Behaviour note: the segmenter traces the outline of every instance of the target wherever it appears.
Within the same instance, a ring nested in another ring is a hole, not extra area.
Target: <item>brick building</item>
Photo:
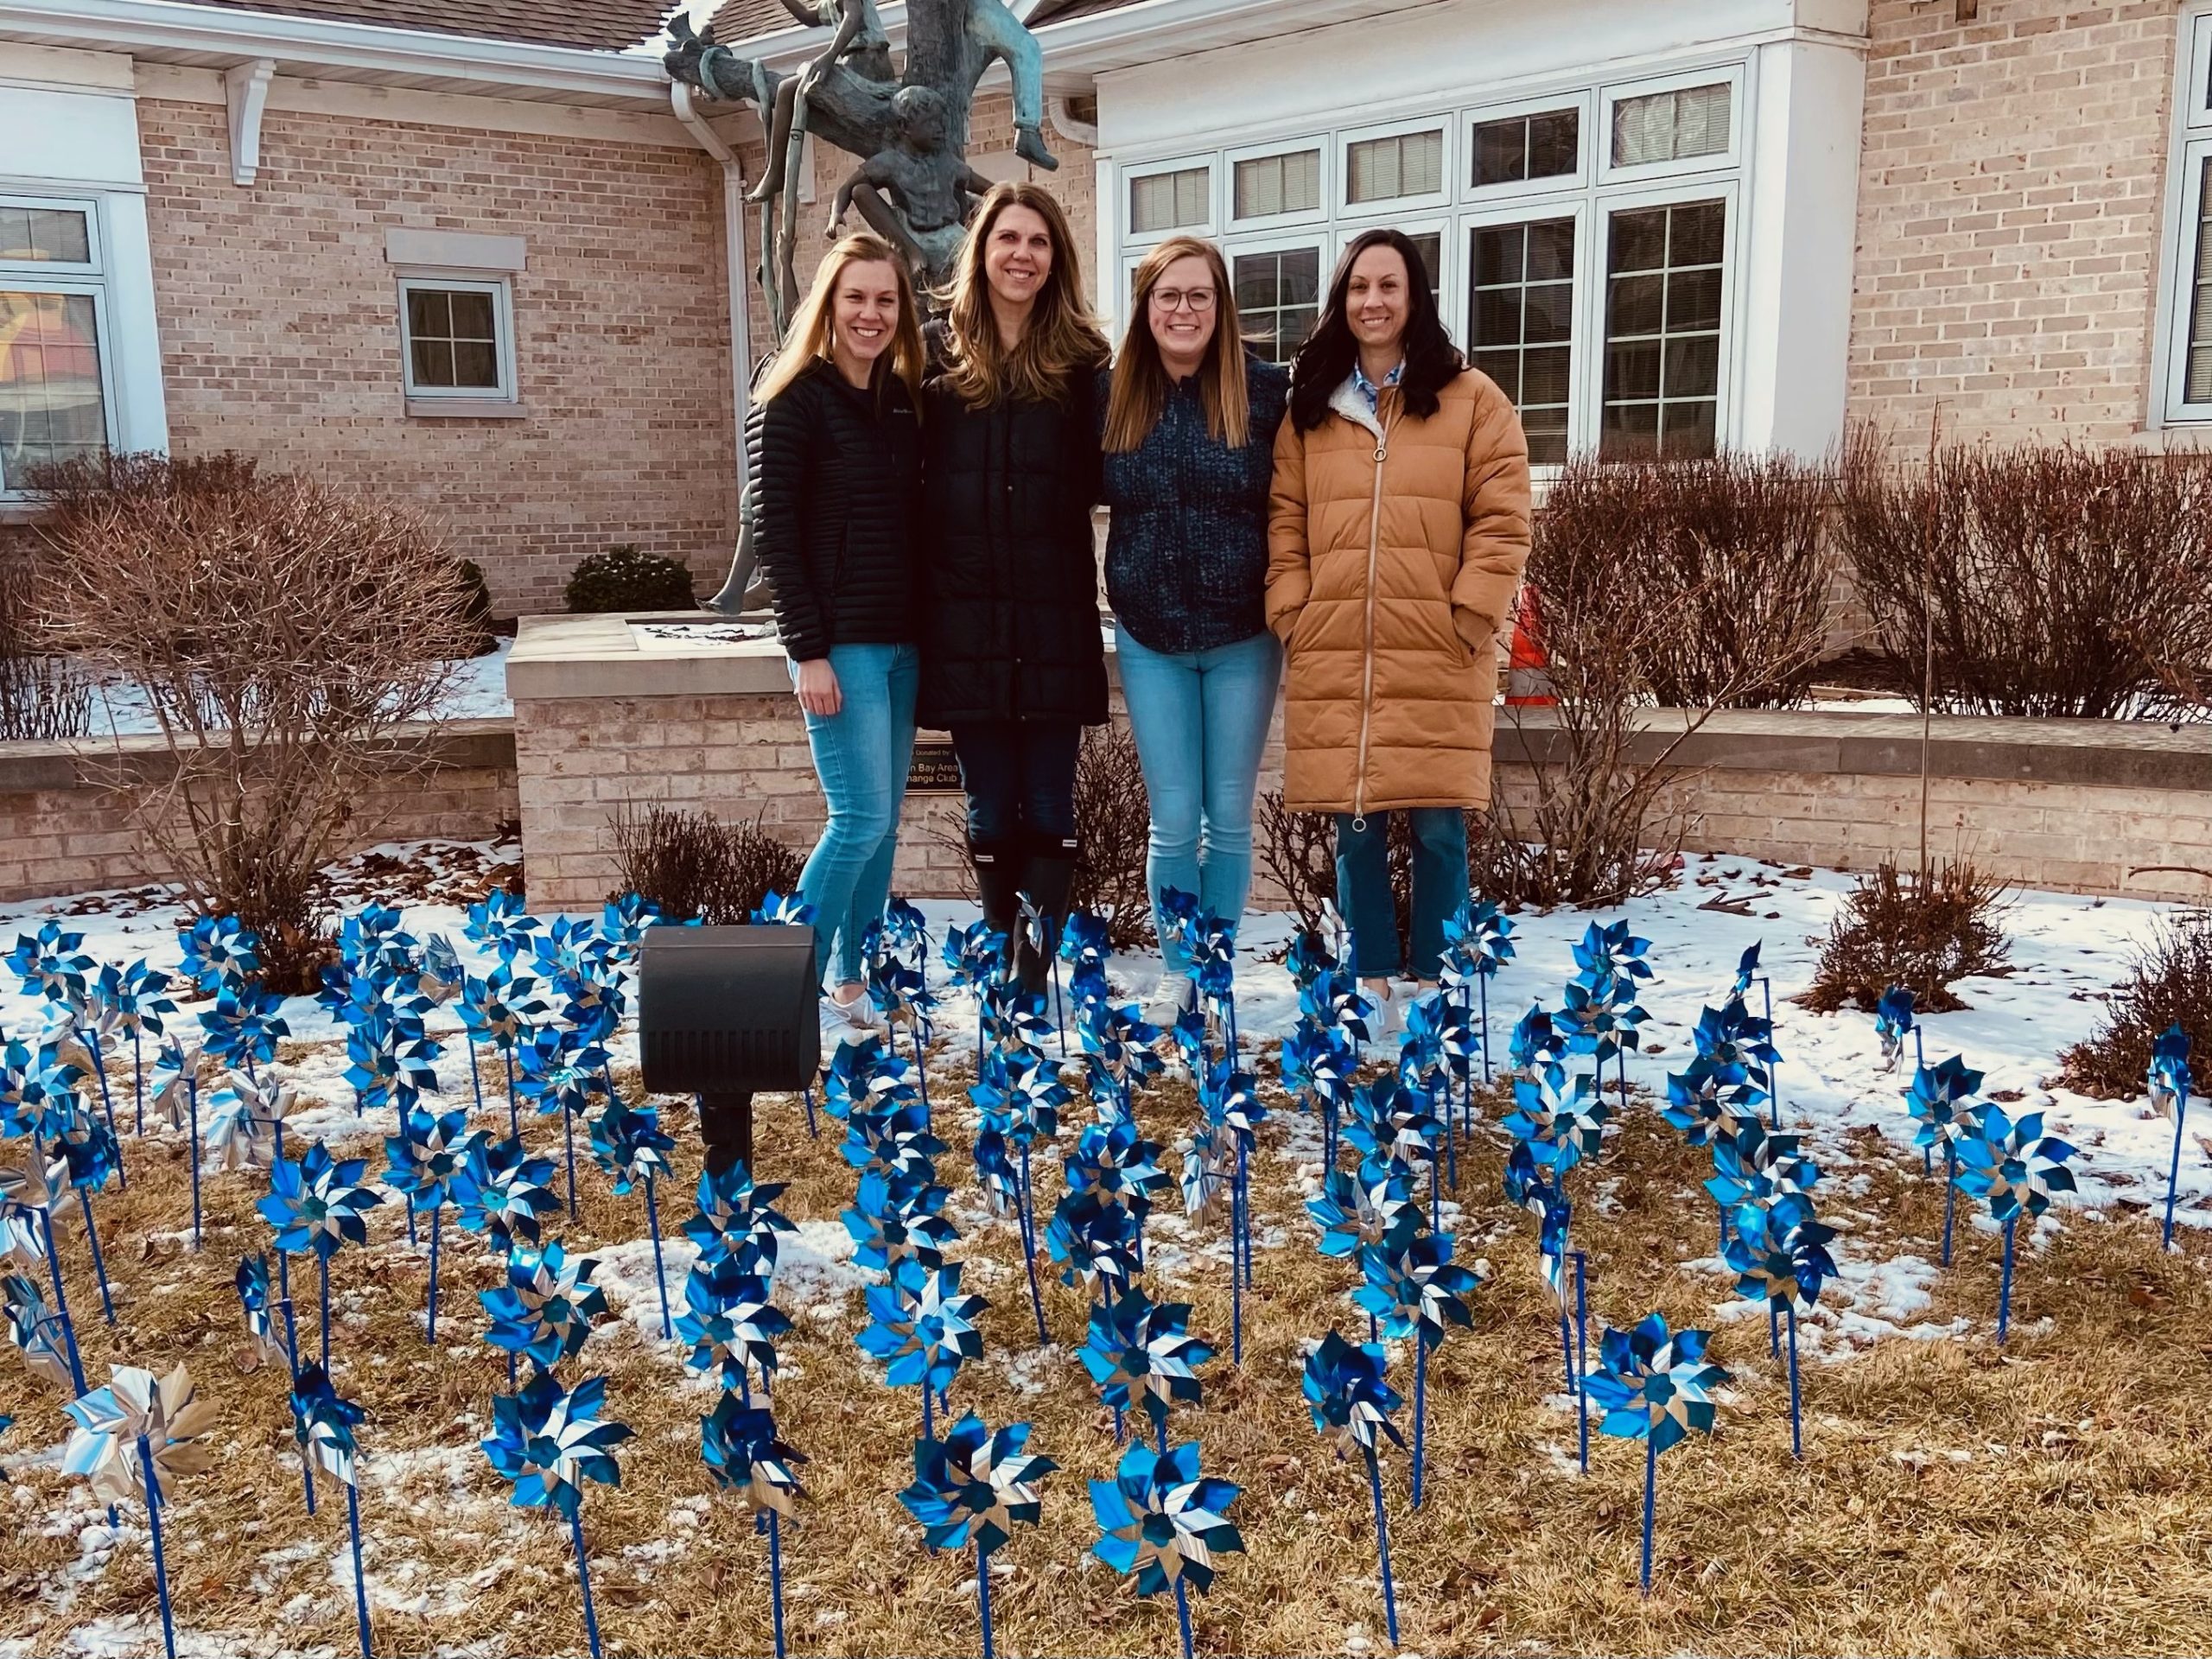
[[[1334,253],[1364,225],[1397,223],[1423,239],[1447,320],[1520,403],[1538,451],[1827,448],[1859,419],[1916,446],[1936,408],[1948,435],[2192,447],[2212,419],[2212,252],[2202,184],[2212,160],[2212,0],[2069,5],[2053,0],[1015,0],[1046,47],[1051,141],[1101,308],[1118,312],[1128,270],[1152,240],[1178,229],[1215,235],[1231,255],[1247,326],[1292,346]],[[416,500],[488,574],[502,611],[549,609],[576,557],[620,542],[674,555],[715,577],[732,537],[741,361],[766,341],[757,297],[730,288],[758,249],[759,215],[731,209],[760,162],[757,120],[675,97],[658,61],[664,0],[0,0],[0,538],[30,516],[10,480],[42,455],[95,445],[247,454]],[[778,0],[726,0],[719,34],[782,68],[803,63],[823,35],[791,24]],[[970,155],[987,175],[1018,174],[1002,76],[981,92]],[[808,265],[844,159],[823,149],[806,168]]]

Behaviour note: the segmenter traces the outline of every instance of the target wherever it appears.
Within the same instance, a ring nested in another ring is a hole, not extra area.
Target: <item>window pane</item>
[[[1621,99],[1613,105],[1612,162],[1616,167],[1676,161],[1726,151],[1730,143],[1731,89],[1726,82]]]
[[[498,390],[499,379],[495,348],[491,342],[460,341],[454,346],[454,386],[466,388],[494,391]]]
[[[1566,175],[1576,171],[1578,156],[1579,111],[1571,108],[1480,123],[1473,130],[1472,182],[1478,188]]]
[[[2200,173],[2196,265],[2191,300],[2190,344],[2183,397],[2190,404],[2212,402],[2212,156],[2207,156]]]
[[[415,338],[450,338],[452,331],[449,297],[445,291],[416,288],[408,290],[409,333]]]
[[[1320,153],[1317,149],[1237,162],[1234,174],[1234,214],[1240,219],[1316,211],[1319,207]]]
[[[1554,219],[1516,225],[1480,227],[1471,232],[1471,277],[1468,317],[1471,361],[1494,380],[1517,407],[1529,440],[1531,461],[1551,463],[1564,460],[1571,386],[1570,314],[1572,309],[1573,239],[1572,219]],[[1533,262],[1541,256],[1562,280],[1537,283],[1526,280]]]
[[[1204,223],[1206,217],[1207,168],[1197,168],[1143,177],[1130,181],[1130,214],[1132,229],[1138,233],[1158,232]]]
[[[1710,200],[1615,214],[1609,226],[1609,283],[1600,448],[1607,457],[1700,456],[1713,454],[1717,433],[1717,393],[1720,377],[1721,251],[1725,244],[1725,203]]]
[[[1272,362],[1287,363],[1313,327],[1317,313],[1320,253],[1318,248],[1308,247],[1279,251],[1234,255],[1231,269],[1241,331],[1256,353]]]
[[[490,341],[495,339],[493,297],[485,293],[457,291],[449,296],[452,320],[452,334],[456,340]]]
[[[0,291],[0,487],[21,488],[32,467],[99,454],[106,448],[106,418],[99,361],[100,345],[96,304],[92,296]]]
[[[63,263],[82,265],[92,262],[89,216],[81,210],[0,206],[0,261]]]
[[[1410,238],[1421,257],[1428,286],[1433,295],[1439,292],[1440,283],[1441,232],[1413,233]]]
[[[450,387],[454,385],[453,348],[449,340],[417,339],[412,342],[410,350],[415,385],[424,387]]]
[[[1438,129],[1354,143],[1348,149],[1348,200],[1359,203],[1434,194],[1442,191],[1443,132]]]

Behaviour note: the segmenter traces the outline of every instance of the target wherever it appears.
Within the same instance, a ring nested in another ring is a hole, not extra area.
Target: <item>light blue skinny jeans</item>
[[[1203,909],[1233,923],[1243,917],[1252,875],[1254,803],[1258,772],[1281,677],[1282,647],[1268,631],[1214,650],[1185,653],[1156,653],[1139,643],[1116,622],[1116,650],[1124,697],[1150,803],[1147,880],[1160,922],[1159,895],[1169,888],[1196,893]],[[1164,963],[1172,973],[1187,969],[1186,955],[1174,946],[1163,923],[1160,928]]]
[[[868,925],[882,916],[889,894],[899,817],[915,738],[919,652],[912,644],[855,643],[831,645],[828,658],[838,679],[842,700],[837,715],[804,715],[811,754],[829,810],[825,827],[804,868],[800,884],[804,900],[814,906],[817,965],[835,963],[833,984],[863,982],[861,940]],[[792,662],[788,667],[795,686],[799,666]]]

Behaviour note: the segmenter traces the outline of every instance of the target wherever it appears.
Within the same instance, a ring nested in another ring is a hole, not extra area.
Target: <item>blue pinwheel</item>
[[[376,1192],[359,1184],[365,1166],[363,1160],[335,1160],[321,1141],[316,1141],[300,1160],[279,1160],[271,1170],[271,1192],[257,1203],[258,1211],[276,1230],[273,1243],[285,1255],[313,1252],[318,1266],[322,1363],[327,1367],[329,1347],[329,1259],[347,1243],[363,1246],[366,1241],[365,1212],[379,1201]]]
[[[1738,1274],[1736,1294],[1748,1300],[1765,1303],[1771,1316],[1778,1309],[1787,1321],[1793,1455],[1802,1457],[1802,1433],[1797,1331],[1799,1306],[1816,1303],[1825,1281],[1836,1274],[1836,1266],[1827,1248],[1835,1231],[1816,1220],[1809,1198],[1788,1194],[1768,1202],[1738,1208],[1737,1233],[1723,1250],[1727,1267]]]
[[[748,1170],[741,1162],[722,1172],[703,1171],[696,1191],[696,1210],[681,1230],[699,1249],[702,1260],[731,1259],[746,1271],[772,1282],[777,1264],[778,1234],[794,1232],[794,1224],[772,1206],[785,1190],[785,1183],[755,1184]]]
[[[144,1133],[144,1084],[143,1039],[146,1035],[163,1036],[167,1016],[176,1013],[176,1004],[167,994],[174,982],[172,976],[141,959],[124,967],[104,963],[92,988],[93,1004],[102,1029],[130,1042],[133,1059],[135,1132]],[[97,1061],[100,1049],[95,1045],[92,1051]]]
[[[285,1327],[280,1337],[274,1319],[281,1305],[274,1294],[266,1252],[258,1251],[242,1257],[233,1277],[248,1338],[253,1345],[257,1363],[282,1363],[289,1372],[296,1369],[295,1363],[296,1344],[289,1300],[281,1302]]]
[[[504,1284],[479,1293],[479,1299],[492,1320],[485,1340],[511,1356],[526,1358],[540,1370],[549,1370],[581,1352],[595,1320],[610,1311],[603,1291],[591,1281],[598,1263],[595,1257],[569,1258],[561,1240],[553,1239],[537,1249],[516,1244],[508,1255]]]
[[[518,1046],[520,1096],[541,1116],[560,1115],[563,1122],[569,1215],[573,1218],[578,1214],[575,1179],[575,1126],[578,1118],[588,1113],[594,1098],[602,1092],[606,1052],[585,1039],[583,1032],[544,1026],[531,1031]]]
[[[601,1659],[601,1648],[588,1580],[588,1559],[581,1522],[582,1486],[586,1480],[619,1486],[620,1468],[612,1449],[632,1434],[628,1426],[601,1417],[607,1381],[602,1377],[588,1377],[566,1392],[550,1372],[538,1371],[515,1394],[493,1395],[494,1433],[480,1443],[495,1471],[515,1485],[511,1502],[516,1507],[550,1507],[569,1521],[582,1590],[588,1643],[593,1659]]]
[[[454,1201],[454,1190],[472,1153],[485,1138],[481,1131],[468,1129],[464,1111],[435,1115],[417,1106],[401,1114],[398,1135],[386,1138],[387,1164],[386,1184],[402,1197],[410,1215],[428,1212],[430,1217],[429,1268],[425,1339],[435,1342],[442,1211]]]
[[[2190,1046],[2189,1038],[2177,1021],[2154,1040],[2146,1080],[2151,1106],[2162,1116],[2171,1116],[2174,1122],[2174,1135],[2162,1234],[2162,1248],[2171,1249],[2180,1158],[2186,1109],[2194,1087],[2188,1059]]]
[[[842,1223],[855,1243],[855,1262],[861,1267],[889,1273],[907,1260],[931,1269],[940,1264],[957,1234],[940,1212],[950,1194],[944,1185],[909,1183],[895,1186],[879,1173],[870,1173],[861,1179],[855,1205],[842,1213]]]
[[[470,1051],[470,1072],[476,1104],[481,1107],[481,1089],[475,1054],[479,1046],[489,1045],[502,1056],[512,1133],[518,1133],[518,1114],[514,1056],[518,1046],[550,1011],[536,993],[536,981],[527,976],[517,976],[505,962],[485,977],[464,976],[457,1009]]]
[[[1440,983],[1455,995],[1462,1015],[1469,1012],[1466,992],[1470,980],[1477,991],[1481,1024],[1479,1039],[1485,1084],[1492,1079],[1488,983],[1515,955],[1512,923],[1496,903],[1469,897],[1445,925],[1446,947],[1440,972]]]
[[[1588,1397],[1605,1410],[1601,1431],[1617,1437],[1643,1440],[1647,1444],[1640,1586],[1648,1595],[1651,1579],[1657,1458],[1691,1432],[1712,1433],[1719,1408],[1713,1391],[1729,1380],[1726,1371],[1705,1357],[1710,1332],[1694,1329],[1671,1332],[1664,1317],[1654,1312],[1629,1332],[1607,1327],[1600,1339],[1600,1367],[1584,1380]]]
[[[701,1420],[702,1459],[717,1485],[735,1494],[752,1509],[757,1526],[766,1532],[769,1546],[772,1625],[776,1659],[784,1659],[786,1651],[781,1581],[780,1532],[783,1521],[792,1515],[793,1501],[805,1495],[793,1471],[806,1459],[778,1438],[772,1415],[767,1409],[742,1405],[736,1395],[724,1392],[711,1414]]]
[[[781,925],[798,926],[811,926],[815,920],[815,909],[800,893],[788,897],[771,889],[748,918],[753,925]]]
[[[1605,1128],[1611,1115],[1612,1106],[1598,1093],[1596,1078],[1591,1073],[1577,1073],[1570,1083],[1563,1067],[1549,1062],[1536,1067],[1533,1077],[1520,1078],[1515,1084],[1516,1110],[1503,1120],[1503,1127],[1516,1140],[1528,1144],[1536,1164],[1561,1174],[1600,1155]]]
[[[792,1328],[789,1318],[770,1302],[767,1282],[732,1257],[696,1262],[687,1278],[684,1313],[676,1321],[676,1334],[691,1347],[685,1362],[689,1368],[702,1374],[717,1370],[723,1389],[735,1390],[749,1402],[752,1373],[758,1371],[765,1389],[779,1363],[775,1343]]]
[[[2045,1212],[2057,1193],[2075,1192],[2075,1178],[2068,1165],[2078,1150],[2063,1139],[2044,1135],[2042,1114],[2029,1114],[2014,1122],[1996,1104],[1986,1104],[1976,1114],[1972,1130],[1957,1143],[1960,1166],[1955,1179],[1961,1191],[1987,1202],[1992,1216],[2002,1225],[2004,1242],[1997,1341],[2003,1344],[2007,1337],[2017,1224],[2024,1215],[2031,1222]]]
[[[254,984],[226,985],[216,995],[213,1007],[199,1014],[206,1052],[230,1067],[257,1076],[258,1066],[275,1060],[280,1039],[289,1035],[289,1026],[282,1015],[283,998]]]
[[[1138,1227],[1127,1205],[1094,1194],[1070,1192],[1059,1201],[1047,1230],[1046,1243],[1051,1260],[1062,1267],[1061,1281],[1072,1287],[1079,1283],[1102,1295],[1109,1295],[1132,1283],[1138,1272]]]
[[[613,1193],[623,1197],[641,1185],[649,1225],[664,1340],[671,1334],[664,1266],[654,1184],[656,1177],[671,1172],[667,1154],[674,1150],[674,1141],[660,1129],[658,1111],[650,1107],[632,1108],[618,1097],[611,1098],[589,1126],[594,1160],[611,1177]]]
[[[1399,1638],[1379,1459],[1380,1447],[1384,1440],[1403,1446],[1403,1439],[1391,1418],[1402,1399],[1385,1381],[1387,1360],[1382,1344],[1353,1344],[1332,1329],[1308,1355],[1304,1370],[1303,1389],[1317,1433],[1336,1447],[1339,1457],[1356,1451],[1363,1459],[1370,1478],[1388,1635],[1394,1647]]]
[[[981,1295],[960,1291],[961,1264],[953,1262],[931,1268],[908,1260],[893,1268],[888,1284],[867,1287],[866,1300],[871,1322],[855,1339],[863,1352],[887,1363],[887,1382],[892,1388],[921,1384],[924,1440],[931,1439],[933,1424],[931,1398],[946,1393],[962,1362],[982,1357],[982,1338],[976,1321],[988,1304]]]
[[[1205,1592],[1213,1581],[1217,1556],[1243,1550],[1243,1540],[1228,1515],[1241,1490],[1226,1480],[1202,1476],[1198,1443],[1189,1442],[1160,1452],[1135,1443],[1124,1453],[1113,1480],[1089,1483],[1094,1513],[1101,1535],[1092,1551],[1112,1572],[1134,1578],[1136,1593],[1148,1597],[1171,1587],[1175,1596],[1184,1659],[1192,1659],[1193,1645],[1186,1586]]]
[[[1876,1007],[1876,1033],[1880,1045],[1884,1070],[1894,1071],[1901,1059],[1904,1037],[1911,1033],[1917,1049],[1922,1040],[1921,1029],[1916,1020],[1914,994],[1905,987],[1891,985],[1881,995]],[[1920,1053],[1916,1065],[1924,1065],[1924,1053]]]
[[[1908,1109],[1918,1125],[1914,1139],[1923,1153],[1923,1173],[1932,1166],[1932,1147],[1941,1144],[1946,1155],[1946,1197],[1941,1262],[1946,1268],[1951,1263],[1958,1143],[1970,1133],[1981,1108],[1975,1097],[1983,1084],[1984,1073],[1967,1067],[1961,1056],[1954,1056],[1932,1067],[1918,1065],[1905,1097]]]
[[[6,965],[16,973],[25,994],[80,1007],[86,1004],[90,993],[89,977],[96,968],[94,958],[82,950],[84,934],[64,930],[59,920],[48,919],[35,935],[19,935],[15,948],[6,956]]]
[[[201,1166],[203,1152],[199,1118],[199,1096],[202,1055],[197,1046],[188,1050],[174,1033],[162,1034],[154,1059],[151,1094],[157,1110],[164,1115],[172,1128],[185,1129],[188,1138],[187,1160],[192,1198],[194,1249],[198,1251],[202,1242]]]
[[[1322,1194],[1306,1202],[1306,1212],[1321,1230],[1318,1249],[1325,1257],[1356,1257],[1369,1247],[1393,1248],[1413,1236],[1421,1226],[1421,1214],[1413,1198],[1410,1173],[1403,1164],[1384,1160],[1363,1163],[1357,1175],[1333,1166],[1325,1173]]]
[[[1430,1351],[1440,1345],[1450,1327],[1471,1328],[1471,1315],[1465,1299],[1480,1287],[1478,1274],[1454,1261],[1455,1242],[1452,1236],[1426,1233],[1394,1243],[1370,1245],[1360,1253],[1364,1281],[1353,1294],[1353,1300],[1367,1311],[1383,1335],[1395,1340],[1414,1338],[1415,1346],[1414,1432],[1410,1499],[1414,1509],[1421,1507],[1425,1458],[1426,1376]]]
[[[1509,1060],[1512,1071],[1531,1073],[1538,1065],[1561,1061],[1568,1051],[1566,1038],[1555,1029],[1551,1015],[1537,1001],[1516,1024],[1509,1044]]]
[[[525,912],[522,893],[507,888],[494,888],[481,900],[469,908],[463,932],[471,942],[493,950],[503,963],[511,964],[518,955],[530,947],[531,941],[542,926],[540,920]]]
[[[1012,1424],[993,1433],[972,1411],[958,1420],[942,1441],[926,1436],[914,1445],[915,1479],[899,1498],[923,1527],[930,1547],[957,1548],[972,1542],[976,1550],[979,1606],[984,1659],[995,1655],[989,1596],[989,1555],[1009,1541],[1015,1524],[1038,1525],[1040,1505],[1036,1486],[1058,1466],[1049,1458],[1026,1452],[1031,1425]]]
[[[535,1244],[541,1237],[541,1217],[557,1210],[561,1203],[550,1186],[554,1166],[551,1159],[531,1157],[519,1140],[511,1136],[499,1141],[481,1140],[469,1153],[452,1188],[458,1221],[466,1231],[484,1235],[487,1247],[504,1255],[516,1238]]]
[[[363,1659],[372,1655],[371,1624],[363,1567],[358,1489],[358,1446],[354,1430],[365,1415],[361,1407],[338,1395],[324,1368],[311,1363],[296,1375],[289,1397],[304,1470],[321,1467],[346,1490],[358,1630]],[[308,1511],[314,1514],[312,1477],[309,1473]]]
[[[1141,1288],[1133,1287],[1116,1297],[1092,1306],[1085,1343],[1077,1356],[1115,1414],[1117,1443],[1122,1438],[1124,1415],[1141,1404],[1152,1421],[1158,1445],[1164,1452],[1168,1417],[1175,1403],[1198,1404],[1203,1391],[1196,1370],[1213,1357],[1212,1348],[1189,1332],[1190,1304],[1154,1304]]]
[[[180,967],[183,974],[204,995],[215,996],[226,988],[242,986],[260,972],[259,937],[234,916],[200,916],[184,934]]]
[[[10,1274],[0,1278],[0,1332],[21,1353],[30,1373],[75,1395],[82,1393],[85,1384],[79,1359],[66,1313],[50,1312],[37,1282],[25,1274]]]
[[[255,1077],[236,1070],[226,1073],[213,1096],[205,1145],[219,1169],[259,1167],[271,1156],[283,1158],[283,1124],[297,1104],[294,1085],[279,1081],[274,1075]]]

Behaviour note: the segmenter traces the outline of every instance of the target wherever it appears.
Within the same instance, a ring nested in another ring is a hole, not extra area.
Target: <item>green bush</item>
[[[626,543],[581,560],[566,585],[564,598],[569,613],[589,613],[687,610],[697,607],[690,572],[678,560],[645,553]]]
[[[493,627],[492,601],[488,585],[480,567],[473,561],[464,559],[456,562],[457,573],[465,593],[461,612],[463,625],[471,642],[470,655],[481,656],[498,649],[498,638]]]

